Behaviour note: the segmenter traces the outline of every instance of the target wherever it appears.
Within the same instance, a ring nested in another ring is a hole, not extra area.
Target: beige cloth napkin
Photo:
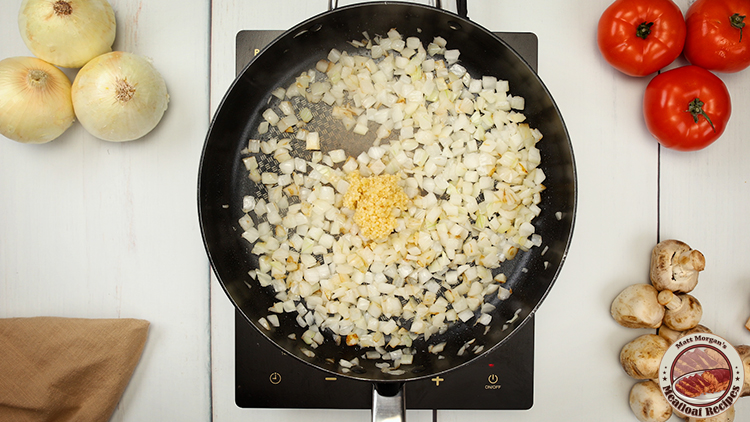
[[[109,420],[129,381],[142,353],[147,337],[149,321],[134,319],[92,319],[45,317],[0,319],[0,421],[42,421],[47,422],[78,421],[92,421],[103,422]]]

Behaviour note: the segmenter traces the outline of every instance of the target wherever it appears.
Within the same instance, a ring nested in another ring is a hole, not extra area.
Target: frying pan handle
[[[462,17],[467,18],[468,18],[468,15],[467,0],[458,0],[456,1],[457,7],[457,14]]]
[[[457,14],[462,17],[464,18],[468,18],[467,0],[456,0],[456,6]],[[434,6],[440,9],[442,9],[442,1],[440,0],[433,0],[434,2]]]
[[[377,383],[373,385],[372,422],[403,422],[406,420],[405,415],[405,399],[403,383]]]
[[[462,17],[468,18],[467,0],[456,0],[457,14]],[[328,11],[332,10],[338,7],[338,0],[328,0]],[[431,0],[434,2],[434,6],[442,10],[441,0]]]

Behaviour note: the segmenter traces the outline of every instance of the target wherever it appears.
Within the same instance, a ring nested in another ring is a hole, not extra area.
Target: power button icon
[[[492,374],[488,376],[488,382],[491,384],[496,384],[498,381],[499,380],[497,375],[493,374]]]
[[[281,381],[281,376],[279,373],[275,372],[273,372],[269,377],[269,381],[273,384],[275,385],[280,383]]]

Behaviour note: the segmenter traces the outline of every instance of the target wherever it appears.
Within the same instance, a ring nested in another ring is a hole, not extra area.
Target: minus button
[[[336,381],[337,379],[337,377],[325,377],[325,380],[328,381]]]

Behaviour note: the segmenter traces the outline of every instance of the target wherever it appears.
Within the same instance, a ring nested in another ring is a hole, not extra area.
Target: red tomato
[[[597,40],[599,48],[603,56],[613,67],[630,76],[644,76],[657,71],[673,62],[681,53],[685,42],[686,27],[682,12],[672,0],[616,0],[603,13],[598,23]]]
[[[737,72],[750,66],[750,34],[743,34],[745,24],[744,19],[750,12],[750,0],[698,0],[689,7],[686,14],[687,34],[684,52],[685,57],[690,63],[711,70],[722,72]]]
[[[654,137],[665,147],[685,151],[690,151],[704,148],[715,141],[724,131],[731,114],[731,100],[728,90],[721,79],[709,71],[698,66],[688,65],[661,73],[653,78],[646,87],[643,108],[646,125]]]

